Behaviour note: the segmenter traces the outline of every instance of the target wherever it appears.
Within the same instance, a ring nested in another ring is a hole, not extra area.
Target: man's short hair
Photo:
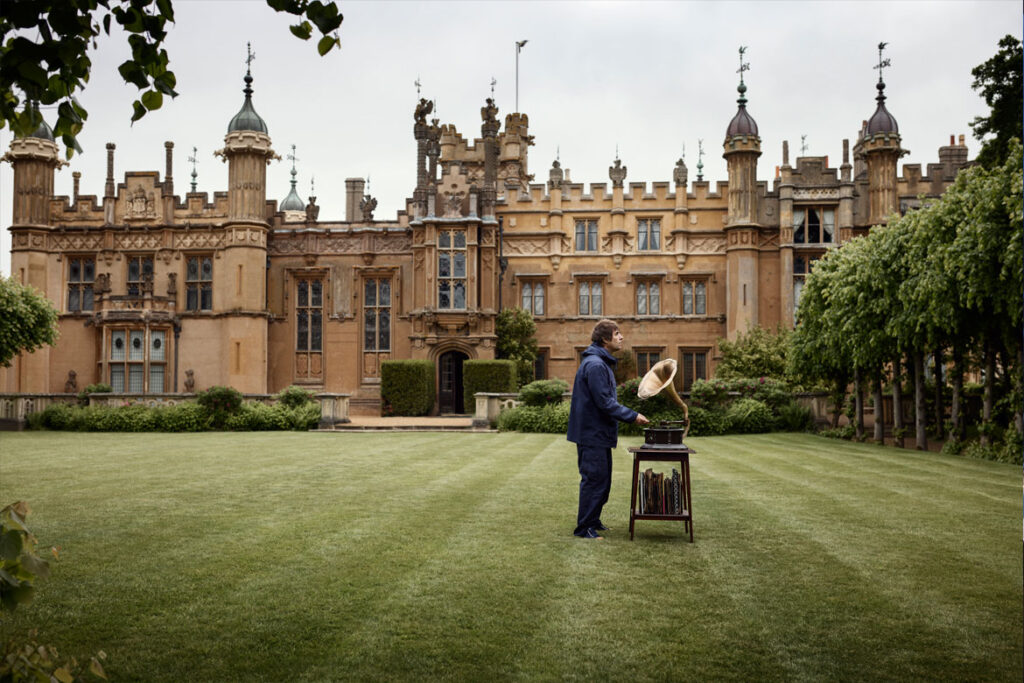
[[[602,345],[613,338],[614,333],[618,331],[619,327],[614,321],[607,319],[601,319],[595,326],[592,333],[591,340],[594,344]]]

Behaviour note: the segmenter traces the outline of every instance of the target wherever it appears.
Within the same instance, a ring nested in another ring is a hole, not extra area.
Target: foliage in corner
[[[50,301],[32,287],[23,285],[12,277],[6,278],[0,275],[0,366],[10,366],[12,359],[20,353],[31,352],[44,346],[55,344],[58,338],[57,321],[57,312]]]
[[[754,327],[745,333],[739,334],[734,342],[724,338],[719,340],[718,345],[722,358],[715,368],[715,376],[722,379],[764,377],[782,380],[786,378],[788,346],[790,331],[780,325],[774,333],[760,327]]]
[[[163,45],[174,18],[173,0],[5,0],[0,20],[0,129],[9,124],[16,136],[30,136],[44,121],[37,107],[30,104],[57,105],[58,117],[53,128],[54,136],[63,141],[68,158],[82,151],[77,139],[89,114],[75,96],[86,87],[93,65],[89,53],[102,37],[109,37],[114,23],[126,33],[131,56],[117,68],[121,77],[139,90],[140,95],[132,104],[132,122],[161,107],[165,96],[176,97],[177,78],[170,69],[170,58]],[[316,45],[320,56],[341,45],[337,33],[343,18],[335,3],[316,0],[266,0],[273,10],[294,15],[303,19],[290,27],[292,35],[308,41],[315,26],[322,36]]]
[[[1000,49],[992,58],[974,68],[971,73],[974,78],[972,86],[984,99],[990,110],[989,116],[978,116],[970,123],[975,137],[984,142],[976,160],[987,168],[997,167],[1005,161],[1011,151],[1009,143],[1012,138],[1024,139],[1022,128],[1022,63],[1024,56],[1021,40],[1007,33],[998,43]],[[985,141],[985,136],[990,134],[995,136]]]
[[[523,308],[506,308],[499,313],[496,320],[496,333],[497,337],[496,348],[498,358],[511,360],[515,363],[517,374],[517,389],[534,380],[534,364],[537,358],[538,348],[536,337],[536,325],[531,314]]]

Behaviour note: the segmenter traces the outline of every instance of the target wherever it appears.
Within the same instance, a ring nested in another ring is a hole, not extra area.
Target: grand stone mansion
[[[431,118],[432,103],[421,99],[412,125],[417,181],[405,209],[392,219],[376,219],[363,179],[348,179],[345,219],[321,218],[314,197],[304,203],[293,190],[281,204],[267,196],[266,167],[276,157],[267,125],[254,108],[251,75],[246,75],[242,108],[228,123],[221,155],[230,169],[226,191],[175,193],[172,166],[173,143],[166,142],[166,171],[114,174],[114,145],[109,144],[105,196],[79,195],[76,172],[73,197],[53,196],[54,174],[64,162],[45,122],[33,136],[13,140],[4,158],[14,169],[11,274],[50,297],[60,313],[58,345],[19,357],[0,373],[0,393],[58,393],[71,386],[107,381],[117,392],[172,395],[226,384],[248,393],[272,393],[292,384],[351,396],[353,413],[379,410],[380,363],[389,359],[430,359],[438,370],[437,411],[462,413],[462,362],[495,357],[495,318],[502,307],[519,306],[533,313],[539,346],[537,376],[571,379],[596,319],[610,316],[623,328],[640,373],[662,358],[679,361],[679,390],[714,374],[717,342],[758,326],[792,325],[804,278],[820,255],[944,191],[968,161],[963,136],[938,149],[938,163],[904,164],[897,121],[885,107],[884,84],[880,79],[874,112],[861,126],[853,147],[844,139],[841,164],[830,168],[828,157],[789,157],[787,142],[772,180],[757,177],[762,140],[740,82],[737,112],[725,126],[726,182],[692,181],[682,159],[675,164],[672,182],[627,182],[627,168],[617,158],[608,170],[610,183],[572,183],[555,160],[541,184],[528,172],[529,122],[526,113],[508,113],[501,122],[493,100],[481,108],[481,134],[469,141],[452,126]]]

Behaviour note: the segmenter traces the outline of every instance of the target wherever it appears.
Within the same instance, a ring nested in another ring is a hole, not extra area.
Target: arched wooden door
[[[465,413],[463,394],[463,362],[468,359],[467,355],[461,352],[453,350],[443,353],[439,358],[439,380],[438,401],[440,413],[452,413],[461,414]]]

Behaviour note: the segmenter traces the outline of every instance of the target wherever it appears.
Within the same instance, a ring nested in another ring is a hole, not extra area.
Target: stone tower
[[[746,110],[745,86],[742,75],[747,66],[742,61],[745,48],[741,48],[741,78],[739,86],[738,110],[729,124],[725,138],[723,157],[727,160],[728,178],[728,208],[725,228],[727,261],[727,336],[729,340],[759,324],[758,297],[758,250],[759,234],[757,196],[757,160],[761,153],[761,143],[756,122]]]
[[[42,119],[37,129],[30,136],[14,138],[2,160],[12,163],[14,181],[13,202],[11,274],[15,279],[38,290],[52,300],[61,301],[59,273],[51,273],[48,264],[48,242],[50,202],[53,197],[55,169],[67,163],[60,160],[52,130]],[[23,354],[14,360],[15,368],[8,375],[8,382],[13,382],[14,386],[0,387],[0,391],[32,391],[49,385],[51,347],[46,346],[31,354]]]
[[[214,309],[231,311],[220,338],[222,343],[221,356],[225,361],[219,383],[232,386],[245,393],[265,393],[267,385],[267,329],[265,268],[269,227],[266,204],[266,168],[272,160],[281,158],[273,151],[266,124],[256,112],[252,103],[252,74],[246,70],[243,107],[229,123],[224,148],[215,152],[229,164],[228,210],[224,254],[214,269]]]
[[[873,226],[886,223],[889,216],[898,210],[897,179],[897,161],[907,152],[900,147],[901,140],[896,119],[888,112],[885,104],[886,98],[884,94],[885,84],[882,77],[882,68],[889,65],[889,60],[880,58],[885,43],[879,45],[879,78],[877,85],[876,110],[863,129],[861,138],[858,142],[858,151],[866,161],[868,180],[869,208],[869,224]]]

